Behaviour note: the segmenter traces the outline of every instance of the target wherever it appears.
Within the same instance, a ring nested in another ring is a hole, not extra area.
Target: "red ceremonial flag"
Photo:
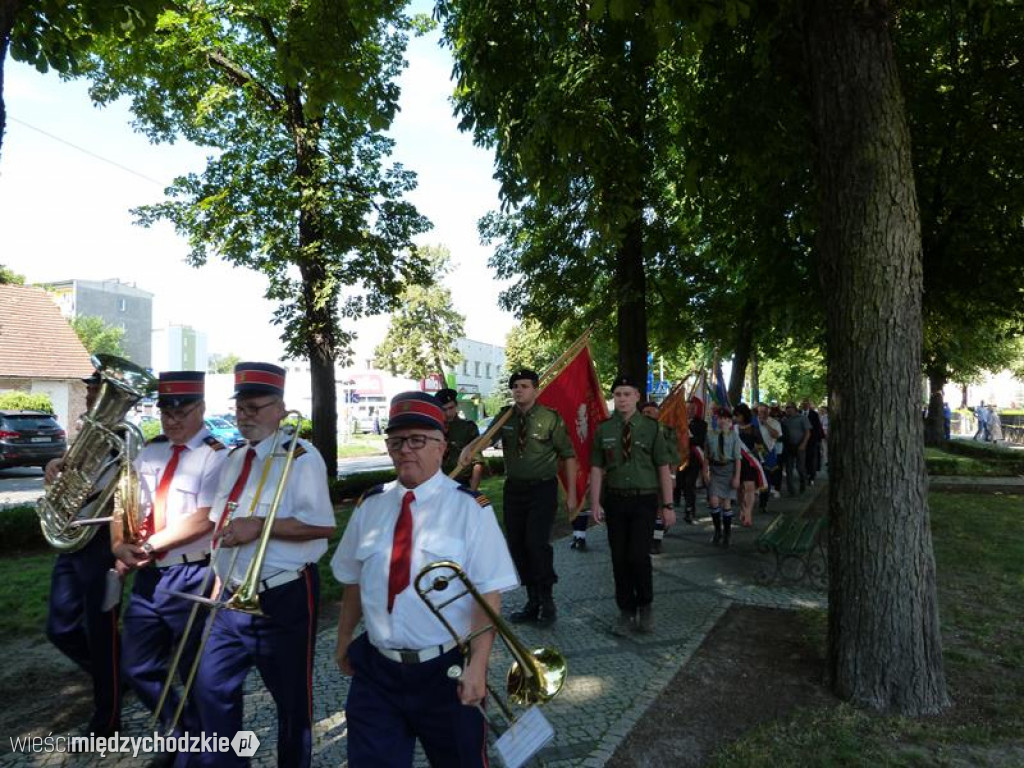
[[[660,405],[658,420],[667,426],[672,428],[676,437],[678,454],[680,458],[679,469],[683,469],[688,465],[690,456],[689,429],[689,418],[686,407],[686,392],[685,383],[681,383],[674,388]]]
[[[608,410],[588,346],[584,345],[559,374],[546,384],[538,397],[538,402],[558,412],[566,423],[567,431],[576,451],[578,466],[578,473],[575,479],[578,505],[584,500],[589,482],[590,468],[590,449],[594,433],[598,424],[608,418]],[[561,480],[564,487],[568,488],[568,479],[560,472]]]

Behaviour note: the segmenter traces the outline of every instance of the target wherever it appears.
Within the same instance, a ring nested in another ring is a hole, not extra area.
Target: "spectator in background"
[[[972,439],[975,440],[981,439],[984,441],[988,441],[988,411],[983,400],[980,405],[975,408],[975,414],[977,421],[977,430]]]
[[[952,411],[947,401],[943,405],[943,419],[944,439],[947,441],[951,439],[951,425]]]
[[[802,403],[802,409],[812,427],[806,450],[806,467],[808,482],[813,486],[821,464],[821,445],[824,435],[820,417],[813,402],[805,399]]]
[[[828,448],[829,426],[829,416],[827,407],[822,406],[819,410],[823,435],[821,445],[821,461],[823,467],[828,464]]]
[[[811,432],[811,426],[808,418],[797,410],[795,403],[791,402],[786,405],[786,417],[782,423],[782,427],[784,447],[783,460],[785,470],[787,489],[790,496],[795,495],[793,474],[794,470],[800,477],[800,494],[806,490],[806,450]]]
[[[992,404],[988,409],[988,435],[990,440],[995,443],[1003,442],[1004,440],[1001,424],[1001,418],[996,407]]]
[[[782,448],[782,428],[779,420],[771,415],[769,407],[763,403],[759,403],[757,407],[758,422],[763,448],[762,463],[768,482],[768,488],[760,493],[760,512],[766,512],[769,498],[773,496],[779,496],[782,469],[779,458]]]

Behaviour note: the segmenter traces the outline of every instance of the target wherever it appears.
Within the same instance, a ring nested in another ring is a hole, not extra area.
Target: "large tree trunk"
[[[937,366],[928,371],[929,387],[929,396],[928,413],[925,422],[925,444],[935,446],[945,441],[944,414],[944,388],[947,382],[946,372],[944,366]]]
[[[755,407],[760,400],[759,375],[759,364],[756,349],[752,349],[750,361],[751,371],[751,405]]]
[[[627,227],[624,240],[617,255],[616,271],[617,293],[617,335],[619,372],[629,374],[635,377],[642,390],[646,389],[647,358],[646,295],[646,278],[643,260],[642,245],[643,222],[638,216]]]
[[[834,691],[842,698],[873,709],[915,715],[936,712],[949,704],[944,677],[924,466],[921,416],[918,408],[922,334],[922,264],[919,217],[914,189],[909,136],[889,29],[889,12],[885,0],[806,0],[804,32],[812,94],[820,210],[819,245],[822,283],[827,297],[830,410],[829,670]]]
[[[737,330],[737,336],[728,388],[729,401],[734,405],[741,401],[748,362],[753,348],[754,312],[752,305],[748,304],[742,310],[740,324]]]

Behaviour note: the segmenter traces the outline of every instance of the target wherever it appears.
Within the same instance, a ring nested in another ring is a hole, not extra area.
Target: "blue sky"
[[[269,324],[274,305],[261,298],[266,285],[258,274],[212,262],[198,271],[184,264],[187,245],[165,224],[149,229],[133,226],[129,208],[161,200],[163,187],[176,175],[204,167],[205,151],[188,144],[153,145],[130,128],[131,115],[122,103],[99,110],[89,100],[85,81],[66,81],[7,60],[5,89],[8,123],[0,166],[0,262],[36,282],[73,278],[98,280],[117,277],[154,293],[154,324],[183,323],[208,332],[210,352],[237,353],[244,358],[273,359],[281,353],[277,329]],[[419,174],[419,188],[409,197],[435,225],[419,242],[446,244],[457,266],[448,282],[457,308],[467,317],[466,330],[470,338],[501,345],[514,319],[496,309],[499,287],[486,265],[491,249],[479,245],[476,221],[499,204],[490,153],[473,146],[469,135],[459,133],[449,105],[451,60],[435,33],[409,42],[408,67],[401,79],[401,111],[390,132],[397,142],[394,159]],[[360,321],[357,351],[362,358],[386,330],[386,317]],[[413,5],[425,10],[430,5],[418,2]]]

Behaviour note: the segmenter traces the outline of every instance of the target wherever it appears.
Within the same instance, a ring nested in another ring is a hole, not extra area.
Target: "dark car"
[[[0,410],[0,468],[19,466],[44,466],[52,459],[62,457],[67,449],[66,433],[59,425],[51,414],[37,411]]]

